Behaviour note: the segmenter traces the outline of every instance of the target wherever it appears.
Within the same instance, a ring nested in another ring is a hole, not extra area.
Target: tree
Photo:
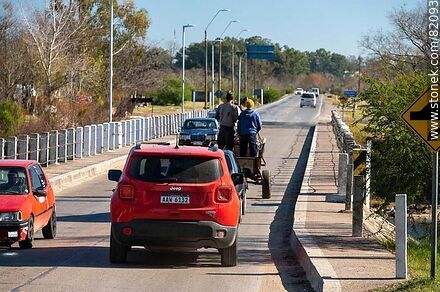
[[[420,140],[408,128],[401,119],[400,115],[412,101],[429,86],[425,70],[430,58],[427,54],[427,35],[426,12],[422,6],[411,10],[401,9],[395,11],[389,16],[393,25],[393,29],[390,33],[378,32],[371,36],[365,36],[362,42],[363,46],[370,51],[371,55],[367,62],[363,77],[366,84],[366,89],[362,96],[362,100],[366,103],[364,116],[368,118],[367,132],[373,141],[371,184],[373,192],[378,196],[384,198],[389,202],[394,200],[394,193],[407,193],[410,204],[426,201],[426,195],[430,193],[431,176],[430,169],[430,153]]]
[[[64,58],[67,51],[72,47],[74,42],[89,20],[89,18],[79,18],[77,14],[79,10],[76,2],[72,1],[65,3],[61,0],[50,0],[48,8],[44,11],[36,11],[30,21],[25,15],[24,17],[31,40],[37,51],[37,56],[44,73],[44,78],[45,88],[44,92],[46,97],[50,98],[53,91],[57,86],[54,82],[55,75],[58,74],[56,66],[58,61]]]
[[[380,70],[385,70],[391,74],[402,72],[415,71],[421,72],[426,70],[430,59],[428,25],[428,14],[425,6],[420,4],[417,8],[410,10],[403,8],[393,11],[389,16],[394,28],[393,32],[387,32],[379,31],[371,35],[364,36],[361,41],[361,45],[369,51],[374,59],[380,60],[382,65]]]
[[[32,60],[29,55],[26,45],[23,40],[23,33],[16,21],[13,15],[13,6],[8,2],[3,2],[0,9],[3,9],[3,13],[0,13],[0,91],[0,100],[13,98],[15,92],[18,86],[30,84],[32,77],[32,67],[31,69]]]

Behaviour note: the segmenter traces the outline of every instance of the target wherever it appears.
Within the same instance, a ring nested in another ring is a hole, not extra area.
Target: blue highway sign
[[[355,90],[344,90],[344,96],[347,97],[356,97],[357,95],[357,91]]]

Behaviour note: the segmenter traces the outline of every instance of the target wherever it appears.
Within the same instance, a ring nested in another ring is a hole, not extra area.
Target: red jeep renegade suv
[[[242,174],[230,175],[223,151],[212,148],[186,146],[176,147],[157,145],[142,146],[138,145],[131,150],[123,171],[117,170],[109,170],[108,179],[119,182],[111,200],[111,215],[110,262],[115,263],[125,262],[130,246],[144,246],[151,249],[184,249],[217,248],[221,255],[222,266],[235,266],[237,262],[237,235],[240,212],[240,200],[233,184],[243,183],[244,178]]]

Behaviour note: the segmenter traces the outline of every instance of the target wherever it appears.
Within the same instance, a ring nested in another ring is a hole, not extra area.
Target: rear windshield
[[[305,98],[314,98],[314,94],[304,94],[300,97]]]
[[[130,166],[130,175],[139,180],[149,182],[166,182],[189,183],[207,183],[212,182],[220,178],[222,174],[220,162],[218,159],[195,157],[156,157],[134,156]]]
[[[29,190],[27,177],[25,169],[21,167],[14,167],[0,166],[0,195],[5,195],[5,194],[9,195],[14,194],[28,194]]]
[[[186,120],[183,126],[184,129],[216,129],[217,127],[216,123],[214,121],[210,120]]]

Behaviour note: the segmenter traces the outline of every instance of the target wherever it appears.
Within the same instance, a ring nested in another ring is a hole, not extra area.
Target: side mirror
[[[33,191],[33,193],[35,196],[42,197],[46,197],[47,195],[46,190],[44,189],[37,189]]]
[[[108,180],[118,182],[122,174],[122,171],[120,170],[116,170],[112,169],[108,171]]]
[[[243,184],[244,182],[244,175],[240,173],[233,173],[231,176],[232,179],[235,186],[236,185]]]

